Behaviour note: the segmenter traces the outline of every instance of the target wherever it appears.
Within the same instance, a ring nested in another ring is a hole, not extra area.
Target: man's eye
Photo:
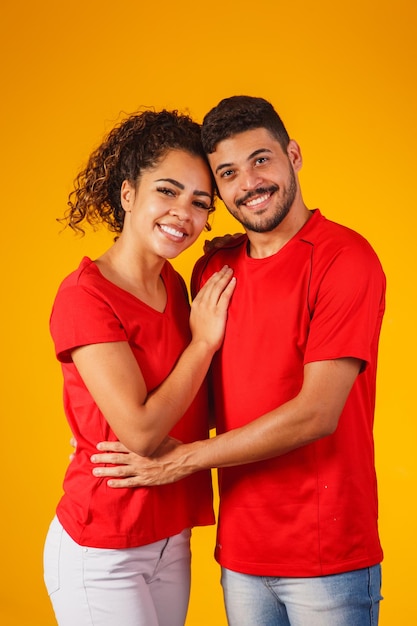
[[[255,163],[258,164],[262,164],[268,161],[267,157],[260,157],[256,159]]]
[[[234,171],[230,169],[228,170],[226,170],[221,173],[221,178],[227,178],[233,175]]]

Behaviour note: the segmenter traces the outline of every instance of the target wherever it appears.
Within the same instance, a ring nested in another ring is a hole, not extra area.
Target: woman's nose
[[[181,221],[185,221],[189,219],[191,214],[192,208],[191,203],[187,202],[177,199],[172,206],[170,210],[170,214],[175,216]]]

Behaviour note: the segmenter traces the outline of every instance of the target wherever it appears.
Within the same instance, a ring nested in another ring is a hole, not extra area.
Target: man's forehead
[[[252,158],[262,152],[268,151],[270,152],[281,148],[277,139],[266,129],[262,127],[260,128],[252,129],[235,134],[218,142],[213,153],[207,154],[211,164],[216,163],[218,168],[218,162],[226,160],[227,162]]]

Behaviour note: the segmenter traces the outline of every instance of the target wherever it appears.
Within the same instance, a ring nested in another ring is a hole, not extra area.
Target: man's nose
[[[259,173],[255,170],[247,168],[249,169],[242,171],[240,183],[242,190],[247,191],[256,188],[263,180]]]

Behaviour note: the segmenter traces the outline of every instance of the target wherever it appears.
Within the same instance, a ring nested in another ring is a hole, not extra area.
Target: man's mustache
[[[237,199],[235,203],[237,207],[245,203],[254,197],[267,193],[270,194],[274,193],[279,190],[279,186],[273,185],[267,188],[265,187],[260,187],[255,190],[248,191],[242,198]]]

